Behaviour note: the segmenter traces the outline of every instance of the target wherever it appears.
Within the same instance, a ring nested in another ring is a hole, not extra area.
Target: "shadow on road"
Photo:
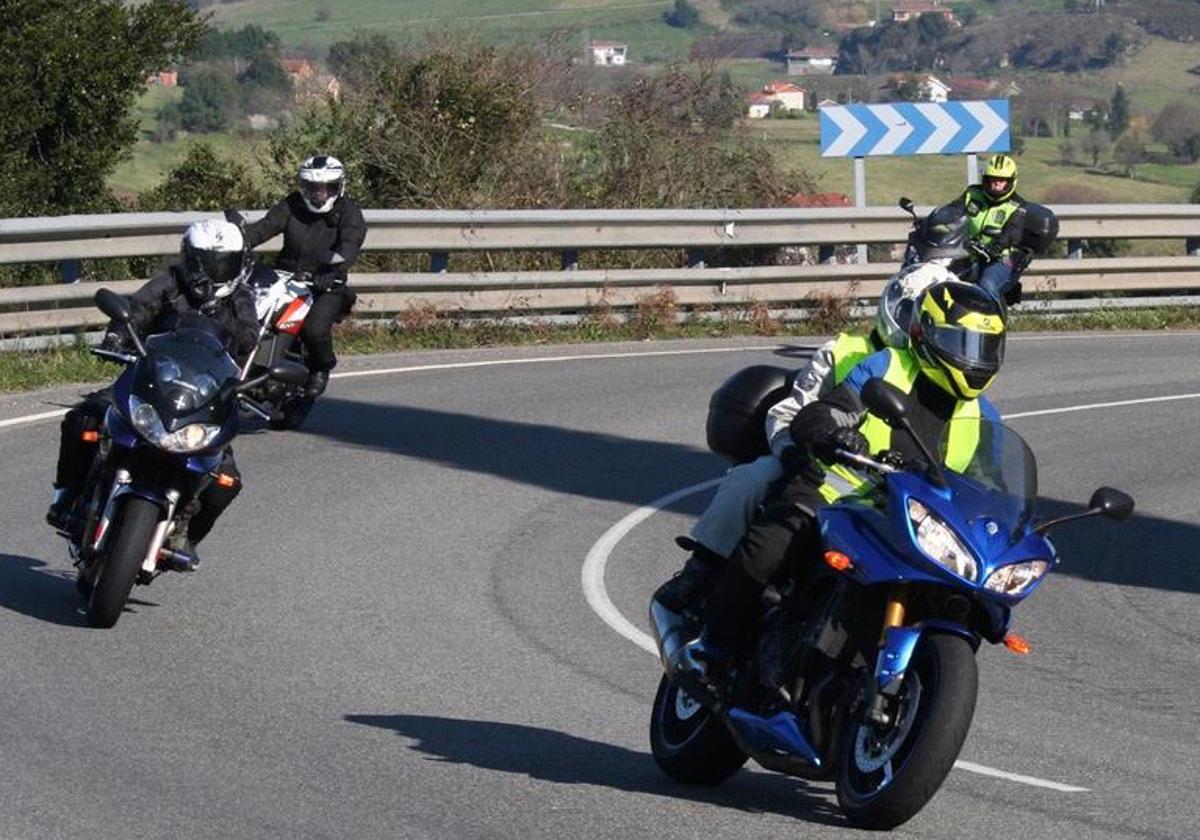
[[[73,571],[51,568],[43,561],[19,555],[0,554],[0,607],[51,623],[75,627],[86,625],[86,620],[80,608],[80,599],[75,589]]]
[[[739,772],[720,788],[701,788],[675,783],[662,774],[649,754],[546,729],[514,724],[413,715],[356,715],[347,715],[344,719],[352,723],[392,730],[416,742],[411,748],[441,761],[469,765],[493,771],[518,774],[549,782],[573,785],[592,785],[712,804],[752,812],[769,812],[818,824],[845,825],[829,793],[809,783],[774,774]]]

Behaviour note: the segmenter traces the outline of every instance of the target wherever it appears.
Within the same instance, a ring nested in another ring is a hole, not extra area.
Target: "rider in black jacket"
[[[336,364],[331,333],[332,325],[346,314],[355,302],[356,295],[347,285],[347,271],[357,258],[366,234],[366,226],[361,209],[354,200],[344,195],[345,177],[343,165],[335,157],[316,155],[305,160],[299,170],[299,188],[271,208],[263,218],[245,227],[246,246],[253,248],[282,233],[284,237],[282,249],[274,264],[277,269],[311,274],[315,300],[300,334],[307,351],[306,362],[310,371],[308,394],[314,397],[323,392],[327,384],[329,372]]]
[[[150,280],[130,297],[131,326],[139,337],[175,330],[188,315],[201,314],[216,321],[224,330],[224,339],[231,355],[242,364],[256,346],[258,329],[253,296],[243,283],[248,267],[242,234],[236,225],[211,218],[188,227],[181,242],[181,259],[163,274]],[[68,411],[62,422],[54,499],[46,516],[48,523],[62,531],[71,528],[72,507],[84,485],[98,446],[97,432],[112,401],[111,386],[88,395],[83,401]],[[195,556],[194,545],[202,539],[240,491],[241,481],[230,447],[226,451],[219,471],[235,480],[230,488],[214,482],[200,494],[201,509],[189,519],[187,551]],[[112,322],[101,345],[105,349],[121,351],[129,348],[128,334],[123,324]]]

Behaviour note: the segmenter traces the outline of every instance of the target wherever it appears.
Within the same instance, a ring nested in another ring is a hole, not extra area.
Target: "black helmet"
[[[948,393],[960,399],[975,399],[990,385],[1003,363],[1006,332],[1005,319],[1001,304],[986,291],[975,285],[958,281],[938,283],[928,288],[918,301],[910,327],[911,345],[924,375]]]

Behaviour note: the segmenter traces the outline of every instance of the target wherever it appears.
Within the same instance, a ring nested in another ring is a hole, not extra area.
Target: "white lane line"
[[[608,595],[604,581],[607,562],[612,552],[623,538],[639,524],[661,510],[682,499],[714,486],[722,480],[718,478],[686,487],[652,501],[627,515],[606,531],[588,552],[581,573],[581,582],[587,602],[603,621],[619,634],[657,658],[658,652],[652,637],[635,626],[614,605]],[[1089,789],[1001,770],[965,761],[956,761],[954,766],[961,770],[1062,792],[1084,792]]]
[[[1200,392],[1156,397],[1098,403],[1014,413],[1004,415],[1002,419],[1007,420],[1029,417],[1070,413],[1105,408],[1122,407],[1200,398]]]
[[[6,420],[0,421],[0,428],[4,428],[23,424],[36,422],[41,420],[61,417],[66,413],[68,409],[64,408],[51,411],[14,418]]]

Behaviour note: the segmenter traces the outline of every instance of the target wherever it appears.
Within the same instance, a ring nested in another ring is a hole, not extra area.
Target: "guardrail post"
[[[818,246],[818,262],[821,264],[830,264],[834,262],[835,256],[835,245],[823,244]]]
[[[1188,256],[1200,256],[1200,238],[1189,237],[1186,241],[1186,248]]]
[[[1067,255],[1069,259],[1081,259],[1083,256],[1083,250],[1084,240],[1080,239],[1068,239],[1067,246]]]
[[[704,249],[698,249],[688,248],[686,254],[686,266],[689,268],[705,268],[705,253]]]
[[[77,259],[67,259],[59,262],[58,267],[60,278],[60,282],[67,284],[72,284],[80,282],[81,272],[81,261]]]
[[[562,270],[575,270],[578,268],[579,254],[578,250],[565,250],[561,252],[561,266]]]
[[[449,266],[449,253],[445,251],[435,251],[430,253],[430,271],[434,273],[444,273],[448,272]]]

